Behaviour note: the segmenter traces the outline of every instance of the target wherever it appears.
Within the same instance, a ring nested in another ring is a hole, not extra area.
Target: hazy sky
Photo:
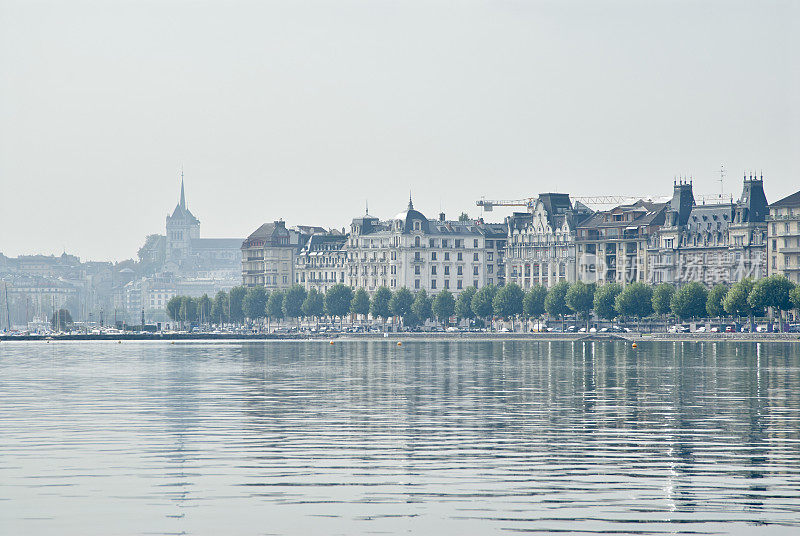
[[[800,188],[800,2],[598,1],[265,2],[0,0],[0,252],[7,254],[72,252],[90,260],[133,258],[147,233],[164,232],[164,217],[178,202],[178,167],[184,165],[189,209],[201,220],[205,237],[244,237],[263,222],[283,218],[289,223],[343,227],[363,212],[366,198],[373,216],[390,217],[404,208],[411,188],[417,208],[433,218],[441,207],[452,217],[464,210],[477,217],[476,198],[517,198],[551,190],[583,195],[603,193],[669,195],[674,175],[694,175],[695,193],[717,193],[720,163],[729,170],[725,191],[739,193],[743,170],[762,170],[770,202]]]

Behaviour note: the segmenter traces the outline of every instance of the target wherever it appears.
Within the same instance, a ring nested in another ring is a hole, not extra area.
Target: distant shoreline
[[[380,333],[359,334],[355,333],[334,333],[323,335],[265,333],[253,334],[169,333],[147,333],[114,334],[30,335],[16,336],[0,335],[0,341],[6,342],[21,341],[31,342],[52,341],[229,341],[375,341],[383,340],[400,341],[524,341],[627,342],[765,342],[800,343],[800,333],[634,333],[612,334],[558,333],[485,333],[400,332],[384,335]]]

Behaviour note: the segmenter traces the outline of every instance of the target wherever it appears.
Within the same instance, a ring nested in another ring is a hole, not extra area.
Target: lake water
[[[529,342],[406,342],[401,348],[390,342],[166,342],[106,342],[0,343],[0,535],[209,534],[413,534],[452,535],[567,532],[580,533],[800,534],[800,347],[787,344],[725,343],[643,343],[635,350],[622,343]]]

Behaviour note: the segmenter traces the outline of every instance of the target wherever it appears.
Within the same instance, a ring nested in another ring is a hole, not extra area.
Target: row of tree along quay
[[[700,321],[742,324],[754,331],[756,322],[768,316],[769,326],[777,317],[781,332],[786,328],[785,320],[793,310],[795,320],[800,306],[800,289],[783,276],[776,275],[756,281],[746,279],[731,286],[722,284],[709,289],[696,281],[677,288],[670,284],[651,285],[638,281],[624,286],[616,283],[596,284],[562,282],[550,288],[537,285],[526,291],[514,284],[465,289],[456,297],[447,289],[430,296],[424,289],[415,293],[404,287],[393,292],[385,287],[378,288],[371,297],[366,291],[339,284],[322,293],[296,285],[286,290],[267,291],[264,287],[235,287],[228,292],[220,291],[213,299],[205,295],[199,298],[175,296],[166,304],[169,317],[184,328],[235,325],[254,330],[301,329],[304,320],[308,329],[322,324],[343,329],[346,323],[353,328],[366,329],[378,322],[381,330],[415,329],[421,327],[480,326],[492,329],[502,322],[505,331],[542,331],[547,320],[564,330],[569,319],[584,326],[583,332],[604,321],[633,323],[641,331],[665,330],[670,323]]]

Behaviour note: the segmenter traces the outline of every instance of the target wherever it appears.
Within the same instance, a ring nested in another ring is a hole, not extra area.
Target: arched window
[[[415,247],[420,247],[420,238],[418,235],[415,239],[414,243]],[[416,221],[415,226],[418,226],[418,222],[417,223]]]
[[[414,230],[420,230],[420,223],[419,221],[415,221],[414,224]]]

